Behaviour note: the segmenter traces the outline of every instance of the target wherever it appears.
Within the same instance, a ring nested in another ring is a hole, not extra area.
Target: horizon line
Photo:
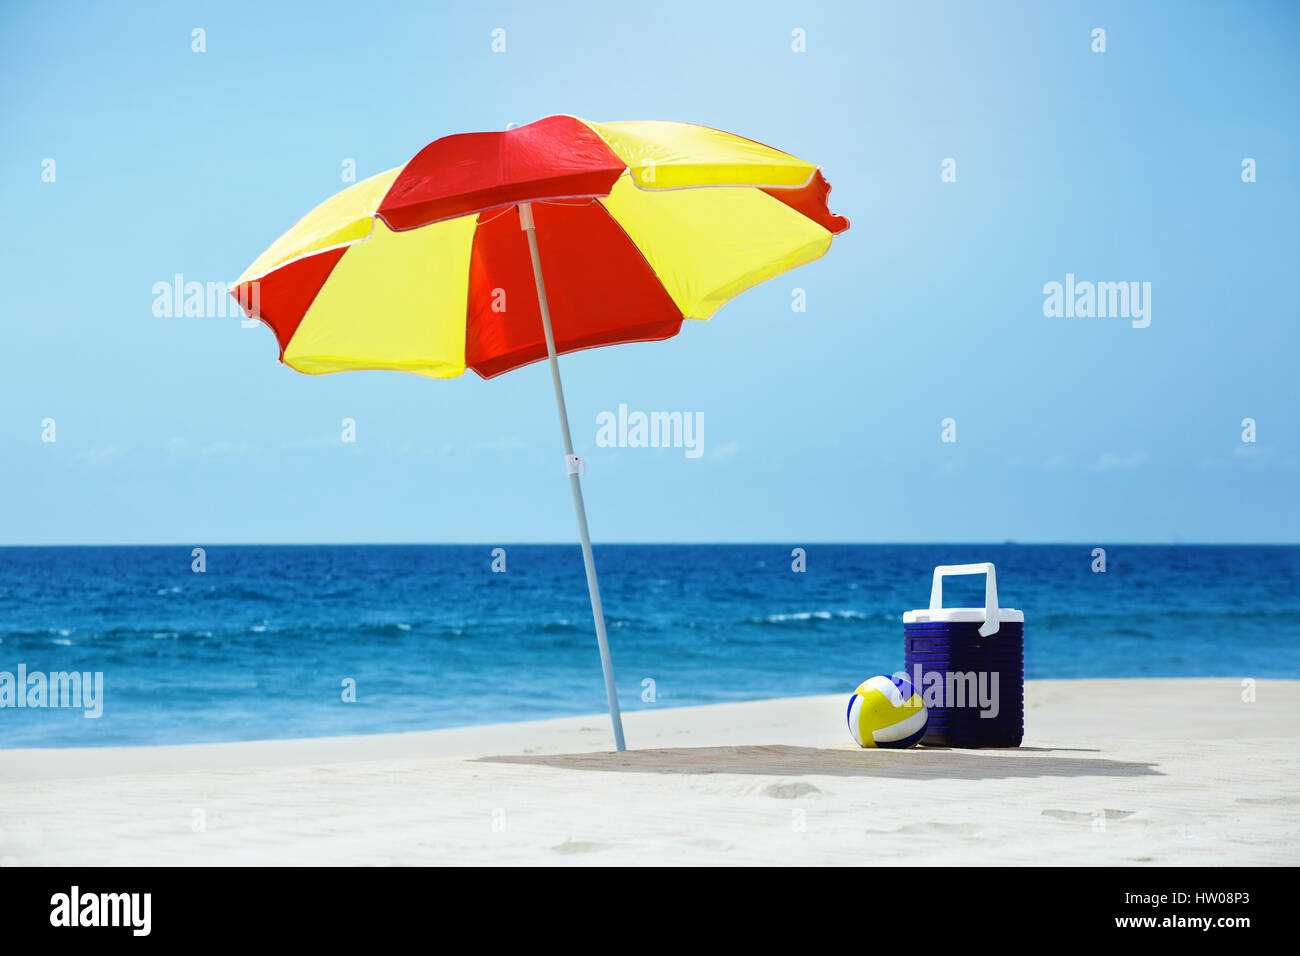
[[[835,546],[920,547],[1038,547],[1042,546],[1117,547],[1298,547],[1300,541],[1175,541],[1161,540],[1099,541],[987,540],[908,541],[799,541],[791,539],[785,541],[766,540],[668,541],[592,541],[593,546],[763,546],[780,547]],[[529,546],[544,547],[579,546],[577,539],[556,541],[282,541],[260,542],[253,541],[181,542],[103,542],[27,543],[0,543],[0,548],[95,548],[163,547],[168,548],[223,547],[510,547]]]

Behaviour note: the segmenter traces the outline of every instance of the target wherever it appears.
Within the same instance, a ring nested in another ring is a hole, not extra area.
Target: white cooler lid
[[[987,615],[986,608],[930,608],[910,610],[904,613],[903,620],[906,624],[933,622],[949,623],[956,622],[972,622],[985,623]],[[1023,611],[1008,608],[998,608],[998,619],[1000,623],[1024,623]]]

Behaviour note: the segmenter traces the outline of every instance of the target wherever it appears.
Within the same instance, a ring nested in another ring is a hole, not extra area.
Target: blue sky
[[[570,541],[575,533],[545,364],[492,380],[431,381],[389,372],[306,377],[278,365],[271,333],[224,318],[155,318],[155,282],[230,280],[306,211],[341,187],[341,163],[355,159],[358,178],[401,164],[433,138],[566,112],[593,119],[677,119],[728,129],[821,163],[834,188],[831,207],[854,223],[823,260],[754,289],[669,342],[614,347],[560,359],[596,541],[1300,541],[1300,404],[1295,399],[1300,9],[1291,4],[785,3],[530,4],[168,3],[5,4],[0,12],[0,198],[8,360],[0,382],[0,544],[364,541]],[[1043,286],[1070,273],[1081,280],[1151,282],[1151,325],[1138,330],[1123,318],[1045,318]],[[596,447],[596,415],[626,402],[630,409],[702,412],[705,452]],[[357,422],[357,442],[340,441],[342,418]],[[955,419],[957,442],[941,442],[942,419]],[[807,312],[792,312],[792,289],[806,290]],[[506,30],[506,53],[491,52],[493,29]],[[1243,158],[1256,160],[1257,182],[1242,182]],[[206,53],[191,51],[193,28],[206,31]],[[956,160],[956,183],[940,181],[945,158]],[[1256,420],[1257,442],[1241,442],[1246,417]],[[792,51],[792,30],[806,31],[806,53]],[[45,418],[56,420],[56,442],[41,441]],[[1096,27],[1106,30],[1106,52],[1092,52]],[[55,160],[55,182],[42,182],[43,160]]]

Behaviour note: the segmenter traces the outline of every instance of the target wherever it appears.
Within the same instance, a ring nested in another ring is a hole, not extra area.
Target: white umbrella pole
[[[579,531],[591,604],[617,751],[626,750],[601,600],[581,489],[578,462],[574,454],[558,365],[556,349],[542,273],[531,204],[525,203],[518,206],[522,228],[527,234],[537,294],[543,325],[575,510]]]

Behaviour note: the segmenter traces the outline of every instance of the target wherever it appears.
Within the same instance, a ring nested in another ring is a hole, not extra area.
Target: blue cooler
[[[929,715],[921,745],[963,748],[1019,747],[1023,738],[1024,688],[1023,645],[1023,612],[999,607],[993,563],[936,567],[934,574],[929,608],[904,613],[905,656],[907,675],[925,702]],[[985,608],[943,608],[942,581],[946,575],[986,574]]]

